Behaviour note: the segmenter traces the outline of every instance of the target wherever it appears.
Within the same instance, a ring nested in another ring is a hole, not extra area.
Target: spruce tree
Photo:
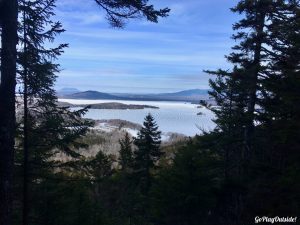
[[[151,209],[152,215],[156,224],[180,225],[185,224],[198,225],[201,217],[201,224],[205,225],[212,224],[219,224],[211,222],[219,215],[213,215],[217,202],[219,190],[222,174],[220,163],[221,158],[214,150],[210,139],[215,140],[214,134],[207,134],[203,136],[196,136],[183,146],[177,146],[172,162],[169,166],[160,170],[151,189]]]
[[[15,127],[16,129],[15,118],[15,96],[16,74],[16,56],[17,34],[17,0],[0,0],[0,9],[1,19],[0,23],[1,29],[1,63],[0,100],[0,225],[11,225],[12,193],[13,170]]]
[[[265,64],[266,69],[263,73],[264,77],[261,81],[261,96],[258,101],[259,109],[257,116],[258,124],[256,128],[258,132],[256,136],[256,152],[253,164],[253,175],[260,171],[260,175],[255,177],[252,181],[252,194],[249,198],[248,207],[252,208],[258,198],[264,202],[253,210],[252,215],[262,212],[270,214],[278,214],[285,211],[289,214],[296,214],[300,207],[299,202],[299,197],[297,189],[299,186],[299,176],[290,171],[299,171],[300,166],[299,161],[300,154],[298,150],[300,146],[299,137],[300,124],[299,119],[300,85],[299,80],[300,50],[300,23],[299,19],[300,5],[299,1],[280,1],[273,9],[270,22],[266,25],[267,45],[264,49],[265,54],[269,56]],[[277,174],[272,179],[272,174]]]
[[[128,133],[126,132],[124,139],[119,140],[120,147],[119,156],[119,163],[121,167],[122,171],[127,171],[133,167],[133,157],[132,146],[132,142],[130,137]]]
[[[158,129],[158,127],[152,115],[149,113],[145,118],[143,126],[139,132],[137,138],[133,141],[137,148],[134,152],[135,170],[141,183],[142,191],[146,195],[151,185],[151,170],[155,168],[158,161],[163,154],[160,148],[161,140],[161,133]]]
[[[67,45],[63,44],[53,48],[45,48],[46,42],[53,42],[55,36],[64,31],[59,22],[53,22],[50,18],[54,15],[53,11],[55,0],[46,0],[26,1],[24,0],[19,2],[20,17],[19,32],[20,48],[18,56],[18,70],[20,89],[20,93],[23,97],[23,113],[19,113],[20,130],[21,136],[19,136],[22,144],[23,158],[23,225],[29,224],[29,194],[33,184],[37,179],[44,180],[49,174],[54,172],[51,167],[58,166],[58,162],[55,162],[54,157],[58,152],[63,152],[71,156],[78,156],[73,147],[81,146],[75,140],[86,132],[91,123],[84,121],[81,117],[85,109],[73,112],[69,112],[67,108],[62,108],[57,106],[57,100],[54,89],[54,83],[56,79],[56,73],[59,72],[59,65],[53,62],[62,52]],[[40,185],[34,184],[35,188]]]
[[[235,66],[231,72],[223,70],[213,71],[205,71],[210,74],[218,77],[214,80],[210,80],[211,91],[209,91],[210,96],[213,98],[218,107],[212,107],[204,102],[201,103],[215,113],[216,117],[214,120],[216,127],[213,132],[221,141],[218,143],[219,153],[224,159],[224,178],[227,179],[229,175],[235,174],[236,176],[241,173],[243,160],[242,159],[242,152],[244,136],[243,134],[245,125],[244,111],[245,112],[247,105],[246,98],[247,94],[245,91],[246,84],[241,74],[244,70],[236,68]]]
[[[272,22],[268,26],[268,37],[269,39],[268,44],[269,48],[265,50],[270,56],[267,66],[268,69],[265,74],[265,78],[262,83],[262,95],[263,97],[259,103],[261,110],[258,119],[264,128],[268,129],[270,134],[276,134],[277,137],[274,139],[272,147],[277,148],[275,146],[277,142],[281,142],[281,148],[284,148],[284,151],[288,151],[295,147],[297,140],[296,136],[299,129],[299,89],[300,81],[299,83],[300,47],[300,33],[299,35],[300,25],[299,17],[300,9],[300,5],[299,1],[294,1],[290,0],[280,6],[277,11],[274,11],[272,15]]]
[[[239,2],[233,11],[241,14],[245,17],[234,25],[234,30],[239,31],[232,37],[240,43],[233,47],[234,52],[226,57],[234,66],[231,71],[207,71],[218,77],[210,82],[212,89],[210,93],[219,107],[212,108],[216,115],[216,123],[217,127],[214,131],[218,140],[216,147],[223,157],[224,165],[224,184],[221,204],[225,209],[220,216],[221,220],[233,224],[247,223],[257,213],[270,213],[272,207],[263,206],[252,211],[258,196],[264,196],[266,202],[276,199],[276,195],[272,196],[271,191],[263,194],[260,190],[271,189],[272,183],[271,179],[266,179],[267,175],[274,173],[287,158],[282,156],[279,146],[292,147],[298,146],[297,139],[297,107],[291,104],[296,103],[298,94],[297,87],[298,83],[295,78],[298,71],[299,59],[298,53],[299,49],[298,37],[299,25],[299,1],[265,1],[261,0]],[[287,121],[291,121],[290,126],[283,126]],[[264,178],[264,183],[260,182]]]

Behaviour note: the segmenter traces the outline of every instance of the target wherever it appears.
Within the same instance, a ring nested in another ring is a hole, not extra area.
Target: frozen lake
[[[112,100],[89,100],[67,99],[59,99],[59,101],[66,102],[73,104],[91,104],[111,102],[118,102],[126,104],[147,105],[156,106],[160,108],[158,109],[125,110],[99,109],[90,109],[85,116],[85,118],[96,119],[120,119],[125,120],[136,123],[142,124],[146,115],[150,112],[154,117],[160,130],[165,133],[172,132],[180,133],[189,136],[193,136],[197,134],[201,134],[201,128],[207,131],[213,129],[215,125],[214,124],[211,119],[213,118],[213,113],[207,109],[201,108],[197,108],[197,105],[189,103],[179,102],[141,101],[134,101]],[[203,115],[197,115],[200,111]]]

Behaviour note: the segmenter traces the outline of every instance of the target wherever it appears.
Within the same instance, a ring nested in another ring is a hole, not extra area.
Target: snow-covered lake
[[[193,136],[201,133],[201,129],[210,130],[214,128],[214,124],[211,119],[213,118],[213,113],[207,109],[201,108],[197,108],[197,105],[189,103],[179,102],[153,101],[134,101],[112,100],[93,100],[63,99],[59,99],[59,101],[66,102],[73,104],[92,104],[110,102],[118,102],[126,104],[147,105],[156,106],[160,108],[158,109],[125,110],[99,109],[90,109],[85,116],[85,118],[98,119],[120,119],[125,120],[136,123],[142,124],[146,115],[150,112],[154,117],[160,130],[165,133],[172,132],[180,133],[189,136]],[[203,115],[197,115],[200,111]]]

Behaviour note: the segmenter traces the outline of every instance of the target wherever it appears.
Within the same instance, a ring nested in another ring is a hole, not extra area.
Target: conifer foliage
[[[145,118],[143,126],[139,132],[137,138],[133,141],[137,148],[134,152],[135,163],[134,167],[139,179],[140,179],[142,188],[142,192],[147,193],[151,185],[151,170],[155,168],[158,161],[163,154],[160,148],[161,140],[161,133],[158,129],[158,127],[152,115],[149,113]]]
[[[137,147],[138,149],[133,153],[135,154],[136,168],[139,170],[145,170],[149,171],[149,169],[154,168],[156,163],[162,155],[163,154],[160,149],[161,139],[161,133],[158,129],[158,127],[152,115],[148,114],[145,118],[145,120],[143,124],[143,126],[139,132],[137,137],[134,141],[134,143]]]
[[[294,147],[299,145],[298,139],[299,133],[299,96],[299,42],[300,38],[299,13],[300,8],[299,1],[289,0],[285,1],[261,0],[245,0],[238,3],[231,11],[241,14],[243,18],[232,27],[237,32],[233,36],[234,40],[239,41],[237,45],[233,47],[233,51],[227,58],[233,65],[233,69],[229,71],[221,70],[207,72],[217,77],[209,81],[212,89],[210,93],[219,107],[212,108],[216,115],[216,123],[217,127],[214,132],[219,143],[214,145],[218,153],[222,156],[224,163],[224,184],[220,200],[222,208],[227,208],[218,215],[220,222],[235,224],[247,223],[256,215],[262,212],[269,214],[273,210],[279,215],[281,211],[293,212],[299,207],[296,203],[293,207],[284,206],[276,196],[286,196],[282,199],[289,199],[288,195],[295,194],[294,189],[290,188],[289,194],[283,194],[280,184],[284,184],[284,178],[279,175],[271,179],[273,173],[285,171],[294,183],[291,187],[299,185],[295,176],[287,172],[289,167],[299,168],[299,164],[294,159],[298,157]],[[258,208],[256,199],[264,199]],[[282,205],[275,209],[269,203]]]
[[[120,1],[110,0],[109,1],[105,0],[94,0],[106,13],[106,17],[111,25],[114,27],[123,27],[128,19],[138,18],[145,17],[148,21],[156,23],[158,22],[158,18],[162,17],[166,17],[171,10],[167,8],[156,10],[153,5],[149,5],[147,0],[124,0]]]
[[[119,159],[119,163],[123,171],[127,171],[128,169],[132,169],[133,165],[133,160],[132,141],[128,133],[126,131],[126,133],[123,140],[122,138],[119,142],[120,144]]]
[[[15,119],[15,96],[16,74],[16,56],[17,34],[17,0],[0,0],[0,11],[1,41],[1,63],[0,100],[0,175],[0,225],[11,225],[12,200],[12,192],[13,170],[15,130],[16,128]]]
[[[53,159],[57,153],[62,152],[70,156],[75,157],[79,155],[73,150],[82,145],[74,141],[79,137],[85,133],[91,124],[81,118],[81,117],[87,109],[71,112],[66,108],[57,107],[57,99],[54,88],[56,77],[59,70],[59,65],[53,62],[63,51],[67,44],[62,44],[57,47],[50,48],[46,48],[44,44],[53,42],[55,37],[64,31],[60,23],[51,21],[55,4],[55,0],[41,0],[31,1],[23,0],[19,2],[19,39],[20,47],[18,50],[18,80],[20,88],[20,93],[22,97],[22,103],[17,115],[19,126],[19,138],[21,145],[17,152],[20,156],[18,159],[23,159],[22,165],[23,185],[23,225],[29,224],[29,209],[32,207],[27,203],[35,201],[29,197],[29,195],[36,180],[39,179],[39,183],[47,177],[49,173],[53,173],[53,167],[60,164]],[[17,165],[20,163],[17,159]]]

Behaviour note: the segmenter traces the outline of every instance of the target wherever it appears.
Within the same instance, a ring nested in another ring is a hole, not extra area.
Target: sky
[[[58,61],[62,70],[58,75],[56,89],[67,88],[76,88],[82,91],[93,90],[111,93],[149,93],[172,92],[190,89],[209,89],[208,80],[211,76],[206,74],[202,70],[212,70],[220,68],[226,69],[231,67],[223,57],[230,52],[234,42],[231,38],[232,32],[232,24],[238,20],[239,16],[234,14],[229,10],[238,2],[234,0],[149,0],[157,8],[169,7],[171,11],[169,17],[159,19],[158,23],[151,23],[143,19],[130,20],[123,29],[111,28],[102,9],[92,0],[58,0],[55,19],[61,22],[66,31],[56,38],[56,43],[69,43],[69,47]]]

